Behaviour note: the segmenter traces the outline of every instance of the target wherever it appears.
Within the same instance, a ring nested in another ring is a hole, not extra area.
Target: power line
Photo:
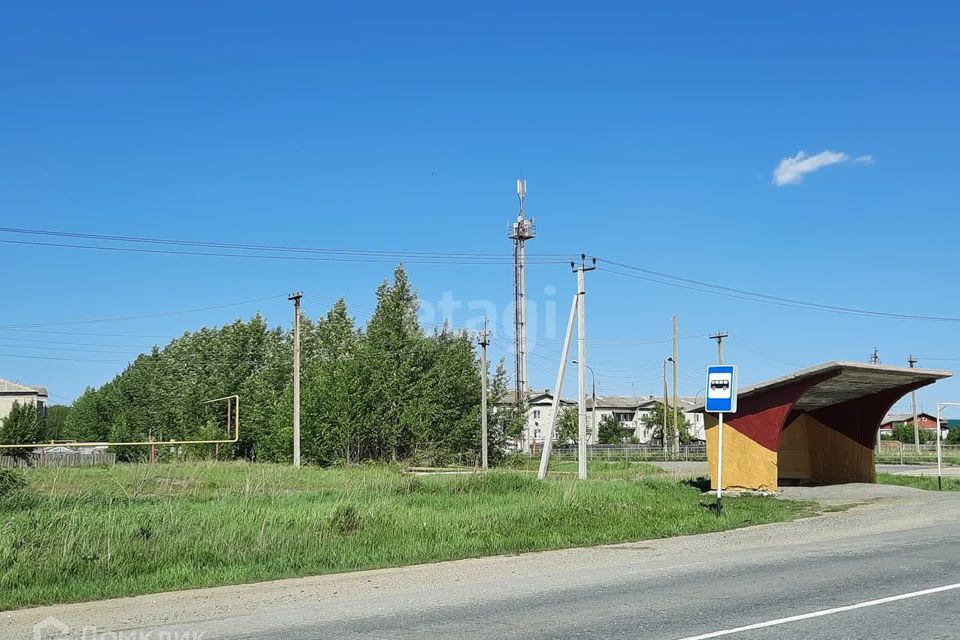
[[[335,262],[391,263],[399,261],[415,264],[431,264],[496,265],[510,264],[512,258],[505,254],[477,253],[464,253],[339,249],[199,241],[67,232],[0,227],[0,232],[79,239],[87,241],[98,240],[130,244],[142,244],[172,247],[187,247],[183,249],[152,249],[134,246],[115,246],[100,244],[2,239],[0,243],[6,244],[162,255],[180,255],[258,259]],[[533,256],[531,261],[540,264],[565,263],[561,254]],[[220,249],[220,251],[199,251],[195,249]],[[265,251],[269,253],[244,253],[250,251]]]
[[[127,354],[133,351],[140,353],[144,351],[138,347],[131,346],[128,350],[119,350],[87,349],[75,348],[59,346],[35,345],[12,344],[0,343],[0,348],[28,349],[33,350],[53,352],[71,352],[101,354]]]
[[[276,295],[262,298],[183,310],[103,318],[71,321],[58,321],[38,323],[29,323],[0,325],[0,329],[12,329],[92,324],[172,316],[240,306],[272,300],[284,297],[283,295]]]
[[[918,315],[887,312],[824,304],[776,296],[704,282],[598,257],[600,262],[647,275],[630,274],[601,266],[600,269],[615,274],[661,284],[729,297],[793,308],[797,308],[842,314],[894,319],[952,322],[960,322],[960,317]]]
[[[0,331],[49,335],[72,335],[94,337],[123,338],[155,338],[170,339],[170,335],[158,334],[140,334],[118,333],[105,333],[83,332],[31,329],[16,327],[0,327]]]
[[[27,338],[16,336],[0,336],[0,340],[6,341],[35,343],[47,345],[65,345],[71,347],[86,347],[119,348],[146,350],[152,347],[147,347],[136,345],[109,344],[101,343],[72,342],[68,341],[47,340],[35,338]]]

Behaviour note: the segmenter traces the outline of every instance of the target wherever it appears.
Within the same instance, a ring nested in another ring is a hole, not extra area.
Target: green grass
[[[622,480],[636,480],[667,473],[661,468],[651,463],[618,460],[610,461],[590,460],[588,464],[588,475],[589,479]],[[578,471],[578,462],[574,460],[568,461],[554,459],[550,461],[549,469],[551,473],[570,475],[576,475]],[[535,471],[539,469],[539,458],[524,458],[521,464],[511,467],[516,470]]]
[[[878,473],[876,478],[878,483],[911,487],[928,490],[938,490],[937,476],[924,476],[896,475],[884,473]],[[949,477],[943,477],[943,490],[948,491],[960,491],[960,479]]]
[[[657,470],[633,465],[603,470],[610,478],[582,482],[560,475],[541,483],[531,473],[498,471],[483,475],[414,477],[390,467],[294,470],[278,465],[231,463],[166,465],[118,465],[110,468],[36,469],[28,471],[29,488],[0,499],[0,609],[409,564],[450,559],[627,541],[705,532],[796,518],[816,512],[810,504],[759,497],[728,498],[720,520],[706,506],[713,501],[686,484],[643,473]]]

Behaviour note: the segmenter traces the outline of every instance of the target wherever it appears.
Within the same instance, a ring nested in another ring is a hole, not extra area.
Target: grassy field
[[[657,477],[657,469],[648,465],[593,463],[594,479],[581,483],[562,475],[541,483],[531,473],[502,471],[481,475],[412,476],[390,467],[294,470],[278,465],[236,463],[167,465],[118,465],[110,468],[34,469],[27,472],[28,487],[0,498],[0,609],[289,577],[471,557],[690,534],[791,519],[815,512],[808,504],[757,497],[729,498],[720,520],[707,508],[712,501],[684,483]]]
[[[878,473],[876,479],[878,483],[911,487],[929,490],[938,490],[937,476],[922,476],[896,475],[884,473]],[[960,491],[960,479],[949,477],[943,477],[943,490],[948,491]]]

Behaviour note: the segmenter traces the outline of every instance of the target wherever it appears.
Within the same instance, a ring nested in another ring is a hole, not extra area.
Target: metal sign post
[[[737,409],[737,398],[736,385],[737,381],[735,365],[715,365],[708,367],[706,389],[705,412],[718,414],[718,447],[717,470],[716,511],[718,518],[722,511],[722,496],[723,482],[722,477],[723,455],[723,421],[725,413],[735,413]]]

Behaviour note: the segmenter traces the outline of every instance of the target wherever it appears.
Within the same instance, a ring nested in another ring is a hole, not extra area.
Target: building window
[[[47,410],[45,401],[37,399],[36,403],[36,407],[38,414],[42,417],[46,417],[47,413]]]
[[[541,415],[541,411],[539,409],[535,409],[534,411],[533,409],[533,418],[536,419],[540,419]]]
[[[619,412],[614,412],[614,417],[617,422],[627,422],[631,421],[633,417],[633,413]]]

